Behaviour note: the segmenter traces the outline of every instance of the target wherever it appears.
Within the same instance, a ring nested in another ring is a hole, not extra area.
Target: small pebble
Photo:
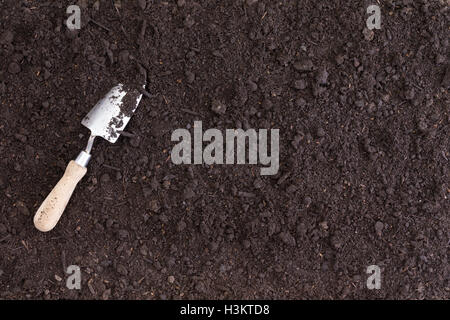
[[[253,92],[257,90],[258,88],[257,84],[254,82],[249,80],[248,83],[248,89]]]
[[[262,103],[262,107],[266,110],[268,110],[272,109],[273,105],[271,101],[269,99],[265,99]]]
[[[158,201],[157,200],[153,200],[151,201],[150,202],[150,206],[149,206],[151,211],[156,212],[158,212],[160,210],[160,206]]]
[[[15,62],[11,62],[8,67],[8,72],[12,74],[18,74],[21,70],[20,65]]]
[[[14,38],[14,33],[9,30],[8,30],[1,34],[0,39],[0,44],[5,44],[10,43],[12,42]]]
[[[408,100],[413,100],[415,96],[415,92],[414,89],[409,89],[411,90],[407,90],[405,93],[405,98]]]
[[[122,65],[127,65],[129,62],[130,54],[128,50],[121,50],[119,54],[119,63]]]
[[[146,0],[138,0],[138,4],[141,9],[144,10],[145,10],[146,6],[147,5]]]
[[[384,224],[382,222],[378,221],[377,221],[375,225],[375,229],[377,234],[378,235],[380,236],[382,231],[384,227]]]
[[[109,174],[105,173],[100,177],[100,182],[104,184],[110,182],[111,180]]]
[[[294,237],[288,232],[281,232],[279,235],[280,239],[287,245],[291,246],[295,246],[296,245],[296,241]]]
[[[179,232],[183,231],[186,227],[186,223],[182,220],[178,222],[177,227],[177,231]]]
[[[220,101],[216,99],[215,99],[212,101],[211,110],[214,112],[221,115],[225,114],[227,107]]]
[[[299,99],[296,99],[295,103],[297,107],[303,107],[307,104],[306,103],[305,99],[301,98],[297,98]]]
[[[193,83],[195,79],[195,74],[189,71],[186,71],[185,76],[186,74],[186,79],[189,84]]]
[[[337,55],[335,59],[335,60],[338,65],[342,65],[340,64],[344,63],[344,56],[342,55]]]
[[[190,16],[192,15],[189,15],[185,18],[184,22],[184,26],[187,28],[191,28],[195,23],[194,19]]]
[[[300,90],[301,90],[305,89],[307,85],[305,80],[301,79],[300,80],[296,80],[294,83],[294,88]]]
[[[117,267],[117,272],[122,275],[125,276],[129,275],[128,274],[128,271],[126,267],[124,265],[120,264]]]
[[[321,127],[320,126],[317,130],[317,136],[320,137],[324,137],[325,135],[325,130]]]

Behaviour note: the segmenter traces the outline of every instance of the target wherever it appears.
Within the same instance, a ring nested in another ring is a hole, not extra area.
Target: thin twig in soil
[[[138,89],[140,93],[141,93],[148,98],[154,98],[157,96],[155,95],[151,95],[149,92],[142,88],[140,88]]]
[[[140,40],[143,40],[144,39],[147,27],[147,20],[144,19],[143,22],[141,29],[140,36]]]
[[[119,16],[120,18],[120,13],[116,5],[115,6],[115,1],[113,0],[111,0],[111,3],[113,7]]]
[[[403,101],[399,103],[395,106],[397,108],[405,104],[406,102],[407,104],[407,101]]]
[[[8,235],[0,239],[0,242],[2,242],[6,240],[12,236],[8,234]]]
[[[66,271],[67,270],[66,255],[65,251],[63,250],[62,249],[61,258],[62,266],[64,271]]]
[[[201,116],[200,114],[194,111],[188,109],[182,108],[180,108],[180,110],[186,113],[196,116]]]
[[[115,6],[114,0],[111,1],[111,2],[115,10],[116,11],[120,21],[120,28],[124,34],[124,35],[128,42],[130,42],[130,40],[127,33],[126,32],[123,26],[122,19],[122,17],[119,11],[119,10],[116,5]]]
[[[125,202],[121,202],[113,206],[114,208],[117,207],[124,205],[128,203],[128,201],[123,201]]]
[[[309,41],[309,43],[314,45],[317,46],[318,46],[318,43],[315,42],[307,38],[306,39],[308,43]]]
[[[107,168],[117,171],[121,171],[121,169],[117,167],[112,166],[105,164],[102,165],[106,168]]]
[[[138,66],[139,69],[142,74],[143,72],[145,79],[144,88],[144,92],[148,84],[148,71],[149,71],[147,67],[142,61],[138,59],[133,56],[132,55],[132,60],[134,60]],[[145,95],[146,95],[145,93],[141,92],[142,93]],[[148,91],[147,93],[149,94]]]
[[[91,22],[101,28],[109,32],[111,32],[111,29],[108,28],[102,24],[92,19],[90,19],[90,23]]]
[[[131,138],[136,137],[136,135],[132,133],[124,131],[118,131],[118,133],[125,137]]]
[[[148,71],[150,71],[150,70],[147,64],[141,60],[135,57],[133,57],[134,60],[142,66]]]

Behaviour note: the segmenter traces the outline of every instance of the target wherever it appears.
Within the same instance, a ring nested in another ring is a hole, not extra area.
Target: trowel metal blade
[[[119,137],[121,132],[125,127],[136,109],[142,98],[142,94],[136,89],[126,90],[125,89],[123,84],[118,84],[109,91],[107,95],[98,102],[84,118],[81,123],[86,127],[91,130],[92,135],[101,137],[110,142],[115,143]]]

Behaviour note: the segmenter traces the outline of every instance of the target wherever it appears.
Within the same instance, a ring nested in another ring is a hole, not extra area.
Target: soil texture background
[[[449,2],[443,0],[329,1],[307,0],[254,0],[236,1],[182,0],[62,1],[0,0],[0,299],[449,299],[449,143]],[[98,100],[117,83],[142,83],[148,90],[121,138],[114,145],[100,139],[94,145],[93,158],[56,229],[44,234],[33,228],[33,214],[64,172],[66,166],[86,145],[89,132],[80,122]],[[195,120],[201,120],[205,129],[280,129],[280,171],[274,176],[260,176],[260,165],[174,165],[170,158],[172,132],[179,128],[192,128]],[[82,29],[70,32],[65,24],[66,8],[73,3],[81,6]],[[382,16],[381,30],[366,30],[367,7],[371,4],[380,4]],[[77,264],[82,270],[82,290],[68,290],[66,268]],[[381,267],[381,290],[368,290],[366,268],[372,264]]]

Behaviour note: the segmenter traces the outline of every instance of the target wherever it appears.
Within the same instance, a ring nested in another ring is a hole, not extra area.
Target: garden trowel
[[[125,88],[121,83],[110,90],[106,96],[97,103],[81,122],[84,126],[90,129],[91,133],[86,148],[77,156],[75,160],[70,161],[62,177],[38,209],[34,217],[34,224],[37,229],[43,232],[49,231],[53,229],[59,220],[68,203],[73,192],[77,184],[87,172],[87,165],[91,157],[91,151],[95,137],[101,137],[110,142],[115,143],[136,109],[143,95],[138,90]]]

